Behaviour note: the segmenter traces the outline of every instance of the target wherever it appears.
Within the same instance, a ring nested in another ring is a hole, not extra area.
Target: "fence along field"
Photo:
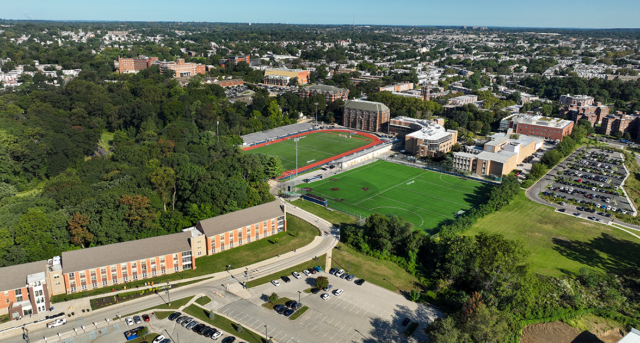
[[[428,232],[446,219],[453,219],[459,211],[466,211],[486,201],[486,195],[492,186],[487,184],[450,175],[382,161],[379,161],[306,185],[310,189],[306,192],[327,198],[329,207],[360,217],[366,217],[374,213],[401,216],[418,227]]]
[[[366,145],[372,142],[372,139],[359,135],[348,135],[344,133],[332,132],[317,132],[305,135],[298,143],[298,168],[317,162]],[[285,170],[292,170],[296,168],[296,144],[292,138],[287,140],[245,151],[248,153],[262,153],[273,156],[277,156],[281,158]]]

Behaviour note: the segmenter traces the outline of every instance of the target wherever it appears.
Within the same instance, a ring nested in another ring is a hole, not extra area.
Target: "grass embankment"
[[[112,289],[119,291],[125,289],[133,289],[137,286],[142,286],[146,283],[154,282],[155,285],[160,286],[167,282],[207,275],[217,272],[224,271],[229,263],[233,268],[237,268],[259,262],[302,247],[309,244],[320,233],[317,229],[308,223],[296,217],[287,215],[287,231],[238,247],[221,252],[214,255],[196,258],[196,269],[180,272],[118,285],[104,287],[84,292],[75,293],[71,295],[64,294],[51,297],[52,303],[92,296],[111,293]]]
[[[625,153],[625,167],[629,170],[630,174],[626,180],[623,186],[632,202],[637,209],[640,205],[640,167],[637,162],[635,157],[635,153]]]
[[[576,218],[572,216],[555,212],[553,208],[530,201],[522,191],[511,203],[500,210],[481,219],[464,235],[473,235],[482,232],[502,234],[506,238],[521,241],[530,252],[529,261],[532,271],[551,276],[558,276],[577,273],[581,268],[586,266],[597,270],[617,273],[629,268],[635,268],[640,262],[640,256],[636,253],[640,247],[640,242],[635,237],[609,226]]]
[[[353,248],[343,243],[339,243],[332,253],[332,267],[341,268],[361,279],[392,291],[409,291],[416,288],[412,286],[412,276],[399,266],[393,262],[389,261],[380,260],[373,257],[364,255]]]
[[[2,323],[6,322],[10,320],[10,318],[8,314],[4,314],[6,315],[0,315],[0,323]]]
[[[341,224],[354,224],[359,220],[354,217],[338,211],[332,211],[323,206],[299,199],[291,203],[292,204],[306,211],[316,215],[328,221],[334,225],[340,227]]]
[[[247,288],[255,287],[262,284],[267,283],[273,280],[279,280],[282,284],[284,281],[280,280],[280,276],[287,276],[291,278],[293,283],[297,281],[292,277],[292,272],[296,271],[303,275],[301,270],[312,268],[316,266],[320,266],[324,271],[325,269],[326,254],[321,256],[318,256],[318,260],[311,260],[300,264],[282,271],[271,274],[248,282],[247,284]]]
[[[168,304],[164,304],[127,314],[121,317],[124,318],[135,315],[148,314],[157,310],[172,310],[172,309],[176,310],[185,305],[194,297],[192,296],[184,298],[172,301],[170,307]],[[167,313],[166,317],[167,316],[174,312],[172,311],[163,311],[156,313]],[[161,317],[157,319],[162,319]]]
[[[163,311],[159,312],[156,312],[155,314],[158,320],[161,320],[166,318],[172,314],[173,313],[175,313],[172,311]]]
[[[211,302],[211,299],[207,296],[201,296],[203,297],[198,297],[198,298],[195,302],[199,304],[204,306],[205,305]]]
[[[303,306],[301,309],[289,317],[290,320],[295,320],[301,316],[303,314],[309,309],[307,306]]]
[[[185,313],[199,319],[197,320],[200,322],[207,323],[212,326],[235,336],[249,343],[264,343],[265,341],[263,337],[246,329],[246,328],[241,332],[236,331],[238,324],[226,318],[219,315],[216,315],[214,319],[209,319],[209,312],[195,305],[191,305],[184,310]]]
[[[98,144],[99,145],[105,149],[105,150],[110,151],[111,147],[111,144],[114,138],[114,133],[108,132],[103,132],[101,135],[100,140]]]

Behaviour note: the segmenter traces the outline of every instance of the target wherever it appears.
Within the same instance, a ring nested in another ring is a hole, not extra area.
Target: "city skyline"
[[[377,0],[366,2],[359,0],[346,4],[336,1],[329,1],[321,8],[304,8],[290,1],[279,1],[266,4],[253,0],[248,0],[243,7],[230,3],[211,3],[199,0],[193,0],[186,3],[191,6],[174,7],[171,2],[163,0],[155,3],[153,8],[141,3],[133,3],[117,0],[107,3],[87,3],[76,0],[66,1],[64,5],[34,0],[21,1],[12,14],[9,10],[0,15],[3,19],[24,20],[89,21],[130,21],[254,23],[313,24],[340,25],[350,24],[365,25],[430,26],[479,26],[509,28],[575,28],[580,29],[621,28],[640,28],[640,22],[634,14],[640,13],[640,3],[624,0],[616,1],[614,5],[594,0],[581,1],[545,1],[516,3],[499,0],[493,1],[489,4],[465,0],[456,4],[455,8],[443,3],[410,1],[401,5],[391,6],[385,2]],[[599,20],[590,20],[589,17],[572,15],[578,8],[587,9]],[[194,6],[200,7],[198,11],[189,10]]]

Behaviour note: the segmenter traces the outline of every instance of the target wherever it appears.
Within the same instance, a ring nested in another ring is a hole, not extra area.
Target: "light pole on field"
[[[313,103],[315,104],[316,109],[315,113],[316,125],[316,127],[318,123],[317,122],[317,110],[318,102]]]

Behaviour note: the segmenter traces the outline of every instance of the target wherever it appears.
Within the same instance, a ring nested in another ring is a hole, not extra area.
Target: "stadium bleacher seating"
[[[243,139],[243,146],[250,146],[273,140],[290,136],[295,134],[312,130],[316,127],[311,121],[306,123],[301,123],[288,125],[264,131],[248,134],[240,137]]]

